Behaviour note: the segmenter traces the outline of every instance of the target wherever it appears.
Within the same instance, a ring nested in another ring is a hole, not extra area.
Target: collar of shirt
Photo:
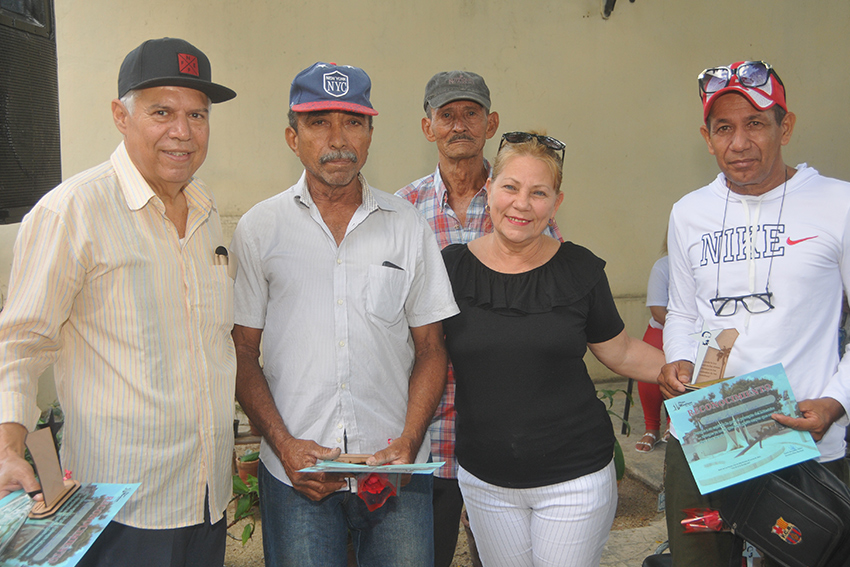
[[[379,209],[387,211],[396,211],[394,204],[385,199],[378,199],[363,175],[361,173],[357,175],[361,186],[361,204],[357,210],[364,210],[367,214]],[[293,195],[297,202],[308,208],[312,208],[315,204],[310,193],[306,180],[306,169],[299,180],[293,188]]]
[[[438,162],[434,175],[434,188],[436,196],[443,212],[450,208],[448,204],[448,194],[447,189],[441,177],[441,173],[439,164]],[[489,178],[492,174],[492,167],[488,161],[484,158],[484,164],[487,171],[487,177]],[[486,197],[487,193],[485,184],[475,196],[483,195],[486,202]]]
[[[118,177],[120,187],[130,210],[141,210],[156,195],[130,158],[123,140],[113,153],[110,160]],[[189,207],[194,206],[202,210],[208,215],[214,209],[211,195],[199,179],[193,177],[183,190]]]

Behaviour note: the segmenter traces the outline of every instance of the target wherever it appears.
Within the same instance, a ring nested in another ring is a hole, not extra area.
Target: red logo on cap
[[[179,53],[178,56],[179,66],[179,70],[181,73],[190,74],[195,76],[199,76],[198,62],[195,56],[188,54]]]

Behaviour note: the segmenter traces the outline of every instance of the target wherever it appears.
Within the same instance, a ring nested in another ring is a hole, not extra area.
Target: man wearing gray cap
[[[233,334],[237,352],[237,399],[263,434],[259,473],[264,551],[267,566],[317,567],[346,566],[346,542],[350,535],[359,566],[432,565],[432,476],[417,474],[377,509],[358,497],[356,482],[333,474],[299,472],[321,460],[335,460],[342,452],[360,454],[368,465],[422,463],[429,459],[428,424],[444,388],[447,362],[441,321],[458,313],[440,253],[425,220],[408,202],[370,187],[360,172],[367,158],[373,132],[370,78],[361,68],[319,62],[299,73],[292,82],[287,143],[305,168],[297,184],[250,209],[240,220],[233,237],[233,253],[239,265],[235,286],[235,324]],[[264,366],[258,362],[262,342]]]
[[[22,221],[15,247],[8,299],[0,317],[0,499],[12,490],[38,491],[39,485],[23,457],[25,436],[39,418],[35,400],[38,376],[52,363],[65,423],[62,464],[81,482],[140,483],[139,488],[91,547],[80,566],[223,565],[226,530],[224,512],[232,491],[231,473],[233,399],[236,364],[232,338],[232,281],[215,256],[223,241],[214,197],[194,174],[207,156],[210,104],[232,99],[237,93],[212,81],[209,58],[185,40],[166,38],[145,42],[126,56],[119,73],[118,98],[112,101],[113,120],[124,139],[107,162],[68,179],[41,199]]]
[[[421,122],[422,131],[428,141],[437,143],[439,162],[435,171],[399,190],[396,194],[412,203],[427,218],[441,249],[451,244],[469,242],[493,230],[487,209],[486,181],[490,174],[490,165],[484,158],[485,142],[495,134],[499,126],[499,114],[491,111],[490,91],[482,77],[473,72],[455,70],[435,74],[426,85],[424,101],[425,116]],[[435,473],[433,506],[434,510],[435,565],[439,567],[450,567],[458,537],[458,528],[463,502],[457,480],[457,462],[454,456],[455,439],[454,376],[450,366],[446,389],[429,428],[432,454],[435,461],[446,461],[446,465]],[[562,240],[556,225],[548,228],[550,236]]]

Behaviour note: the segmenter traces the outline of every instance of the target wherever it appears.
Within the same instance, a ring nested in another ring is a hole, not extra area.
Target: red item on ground
[[[362,474],[357,476],[358,486],[358,496],[366,503],[367,509],[371,512],[381,507],[386,501],[390,497],[396,494],[396,488],[394,484],[390,482],[388,474],[374,472]]]

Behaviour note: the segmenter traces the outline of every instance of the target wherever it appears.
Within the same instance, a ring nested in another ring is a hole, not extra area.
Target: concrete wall
[[[501,112],[501,131],[543,129],[567,143],[564,203],[557,217],[565,237],[588,247],[608,261],[608,275],[631,334],[642,334],[647,316],[642,297],[650,267],[657,257],[670,206],[679,196],[708,182],[718,171],[698,132],[702,116],[695,77],[703,68],[745,59],[766,59],[777,68],[787,86],[789,106],[798,114],[797,130],[784,155],[790,164],[807,161],[825,174],[850,180],[847,101],[850,85],[845,56],[850,50],[850,4],[845,0],[638,0],[634,3],[620,0],[610,20],[600,18],[601,0],[433,0],[429,2],[300,0],[296,1],[154,0],[132,3],[109,0],[56,0],[63,165],[65,177],[105,160],[120,140],[109,111],[121,58],[147,37],[181,36],[204,50],[212,59],[214,79],[238,91],[236,100],[214,107],[211,152],[199,174],[215,191],[227,226],[258,201],[289,187],[302,169],[284,142],[289,85],[296,72],[319,60],[362,66],[373,77],[373,103],[378,112],[370,158],[363,171],[373,185],[390,192],[434,170],[437,153],[420,132],[425,81],[437,71],[459,68],[482,73],[492,90],[493,109]],[[5,287],[15,227],[0,227],[0,286]],[[496,152],[498,137],[487,146],[488,158]]]

